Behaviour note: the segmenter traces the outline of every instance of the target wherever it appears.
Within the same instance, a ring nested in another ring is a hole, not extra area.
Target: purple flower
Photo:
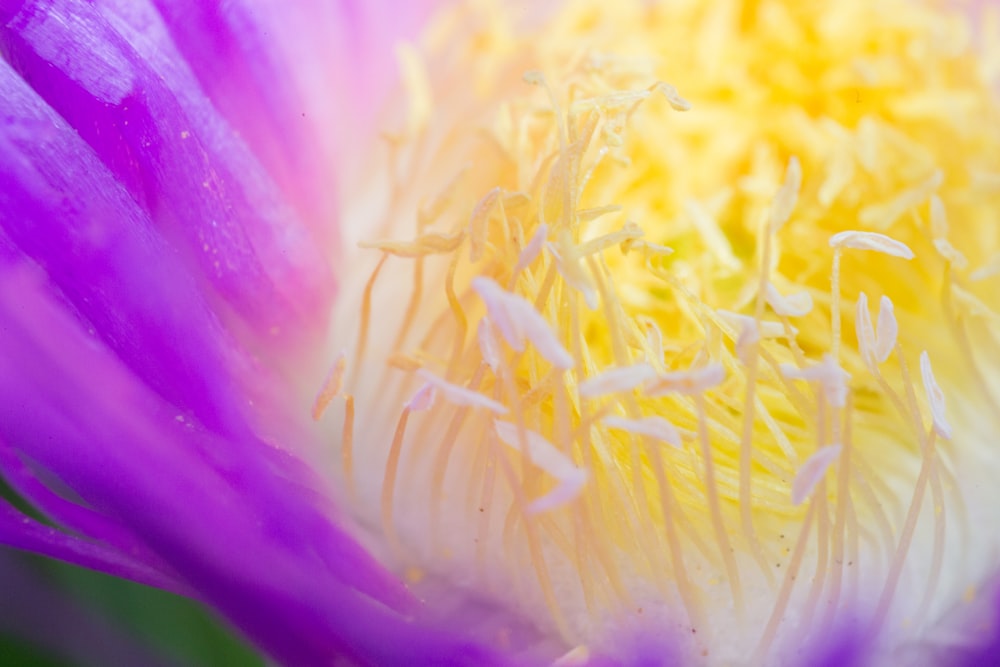
[[[273,657],[289,664],[327,664],[338,654],[366,662],[489,662],[487,654],[421,625],[417,601],[339,527],[327,484],[307,462],[316,438],[298,423],[291,396],[299,390],[293,370],[321,332],[337,281],[322,248],[337,242],[334,154],[350,135],[345,129],[369,111],[385,68],[383,19],[360,5],[333,8],[320,3],[246,3],[213,7],[206,3],[82,2],[5,2],[2,12],[2,133],[0,267],[2,473],[17,490],[66,530],[52,531],[2,506],[1,542],[195,597],[216,608]],[[321,83],[354,92],[353,101],[321,89]],[[362,47],[371,57],[344,62]],[[340,128],[326,119],[335,107]]]
[[[997,651],[991,586],[998,535],[988,479],[997,466],[987,413],[995,407],[996,327],[1000,240],[995,233],[999,101],[989,43],[974,44],[961,17],[894,0],[804,9],[796,2],[636,3],[613,10],[583,1],[524,11],[456,3],[431,15],[434,3],[114,0],[28,0],[0,6],[0,475],[60,528],[50,528],[0,504],[0,542],[199,599],[282,664],[544,664],[649,664],[733,661],[858,664],[872,656],[985,664]]]

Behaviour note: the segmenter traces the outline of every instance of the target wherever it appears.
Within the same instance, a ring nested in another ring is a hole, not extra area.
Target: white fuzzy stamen
[[[430,383],[423,384],[404,407],[412,412],[426,411],[432,407],[435,399],[435,387]]]
[[[557,368],[565,370],[574,367],[574,358],[559,342],[543,316],[524,298],[504,290],[493,280],[480,276],[472,280],[472,287],[482,298],[491,319],[511,347],[517,351],[524,351],[525,340],[530,340],[541,355]]]
[[[798,506],[810,496],[829,468],[838,458],[842,449],[841,445],[829,445],[821,448],[808,458],[799,469],[793,482],[791,496],[792,504]]]
[[[630,366],[613,368],[592,377],[580,383],[578,390],[580,396],[584,398],[594,398],[607,395],[627,392],[656,376],[655,370],[649,364],[640,363]]]
[[[711,363],[703,367],[684,371],[661,373],[646,383],[645,392],[648,396],[654,397],[674,393],[689,395],[698,395],[722,383],[725,378],[725,368],[719,363]]]
[[[819,363],[801,369],[790,364],[781,364],[780,368],[783,375],[790,379],[798,379],[819,383],[823,394],[828,402],[832,407],[841,408],[846,405],[847,385],[850,375],[834,359],[831,355],[824,355],[823,360]]]
[[[493,330],[493,326],[488,317],[484,317],[480,321],[477,327],[477,339],[483,359],[487,364],[495,373],[499,367],[500,359],[499,345]]]
[[[893,302],[887,296],[883,295],[880,300],[880,307],[876,334],[875,357],[879,363],[885,363],[895,347],[898,335],[898,324],[894,312]]]
[[[920,357],[920,365],[921,375],[931,414],[934,431],[940,436],[950,440],[952,436],[952,429],[945,416],[945,406],[944,395],[935,378],[928,355],[925,350]]]
[[[797,157],[791,156],[786,171],[785,180],[772,201],[769,213],[769,226],[771,233],[777,233],[789,219],[798,199],[799,191],[801,187],[802,175],[800,163]]]
[[[587,470],[578,467],[564,454],[543,436],[529,429],[523,429],[523,444],[520,430],[516,424],[510,422],[494,421],[495,430],[501,441],[512,448],[521,451],[522,445],[527,449],[527,454],[533,464],[558,480],[560,484],[548,494],[532,502],[528,508],[529,513],[538,513],[554,509],[574,499],[581,491],[588,478]]]
[[[601,421],[610,428],[621,430],[662,441],[675,447],[681,447],[682,445],[680,433],[672,423],[661,417],[653,416],[636,419],[632,419],[615,416],[607,416]]]
[[[483,408],[497,414],[504,414],[508,413],[508,408],[500,403],[483,395],[447,381],[433,374],[424,368],[416,371],[418,376],[440,393],[443,399],[452,404],[458,406]]]
[[[797,292],[789,295],[781,295],[771,283],[767,283],[765,287],[765,299],[767,303],[777,315],[788,317],[799,317],[807,315],[813,309],[813,300],[810,294],[806,291]]]
[[[861,250],[874,251],[908,260],[913,259],[915,255],[907,245],[881,233],[858,231],[845,231],[832,236],[829,241],[830,246],[834,248],[848,248]]]

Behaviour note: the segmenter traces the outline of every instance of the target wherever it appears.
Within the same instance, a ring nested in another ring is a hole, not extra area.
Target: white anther
[[[480,296],[486,306],[490,318],[510,346],[517,351],[524,351],[525,340],[530,340],[540,354],[557,368],[565,370],[574,367],[574,358],[561,344],[543,316],[535,310],[531,303],[518,295],[505,291],[492,279],[480,276],[472,280],[472,287]]]
[[[648,363],[640,363],[630,366],[613,368],[591,377],[580,383],[578,390],[580,396],[584,398],[591,398],[630,391],[656,376],[655,370]]]
[[[950,440],[952,436],[952,429],[945,416],[945,406],[944,395],[936,381],[927,352],[923,351],[920,357],[920,367],[923,384],[931,412],[933,429],[939,436]]]
[[[483,359],[495,374],[499,366],[500,358],[499,346],[494,333],[492,324],[488,317],[483,317],[480,321],[477,327],[477,339]]]
[[[435,389],[433,384],[429,383],[423,384],[404,407],[412,412],[426,411],[432,407],[435,397]]]
[[[548,229],[547,225],[543,224],[538,226],[531,238],[520,253],[514,273],[518,273],[529,266],[537,257],[541,251],[547,239]]]
[[[817,485],[823,478],[829,468],[838,458],[842,449],[841,445],[829,445],[821,448],[807,459],[799,469],[792,484],[791,498],[793,505],[799,505],[811,495]]]
[[[801,167],[798,158],[792,155],[788,164],[784,181],[772,201],[769,214],[769,226],[772,233],[778,232],[789,219],[797,201],[802,179]]]
[[[855,231],[844,231],[832,236],[829,241],[830,246],[834,248],[846,248],[873,251],[909,260],[915,256],[911,249],[903,243],[883,234],[873,232]]]
[[[766,283],[765,288],[765,301],[778,316],[799,317],[807,315],[813,309],[813,300],[809,292],[803,291],[787,295],[781,295],[771,283]]]
[[[442,398],[453,405],[467,407],[482,408],[497,414],[504,414],[508,413],[508,408],[502,404],[479,393],[449,382],[425,369],[418,369],[417,375],[441,394]]]
[[[571,501],[580,493],[588,478],[587,471],[576,466],[571,459],[557,448],[543,436],[529,429],[523,429],[523,434],[516,424],[502,421],[493,421],[497,435],[504,444],[527,455],[533,464],[558,480],[560,484],[548,494],[532,502],[528,508],[528,513],[539,513],[556,508]],[[523,452],[522,446],[528,450]]]
[[[636,419],[624,418],[612,415],[606,417],[601,420],[607,427],[628,432],[662,441],[675,447],[679,447],[682,445],[680,433],[672,423],[661,417],[653,416]]]
[[[684,371],[661,373],[646,383],[645,392],[648,396],[656,397],[672,393],[678,393],[688,395],[700,394],[722,383],[725,378],[725,368],[718,362],[697,368]]]
[[[834,359],[831,355],[826,354],[821,362],[801,369],[791,364],[781,364],[780,369],[785,377],[791,379],[799,379],[820,384],[821,390],[827,401],[833,407],[841,408],[846,405],[847,389],[847,382],[851,376]]]

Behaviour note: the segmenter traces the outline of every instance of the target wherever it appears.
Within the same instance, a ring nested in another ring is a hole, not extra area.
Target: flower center
[[[971,536],[961,472],[981,451],[976,429],[950,423],[931,363],[947,389],[980,406],[992,406],[991,385],[975,366],[998,346],[988,335],[1000,238],[995,221],[1000,136],[996,100],[978,78],[957,20],[903,4],[876,11],[860,0],[813,11],[790,1],[612,9],[576,2],[546,20],[545,39],[516,37],[495,19],[463,8],[445,16],[427,38],[426,69],[411,51],[403,52],[413,108],[404,135],[390,140],[392,202],[420,201],[408,232],[394,209],[379,238],[361,243],[378,262],[356,295],[355,342],[338,360],[317,400],[316,417],[336,398],[344,472],[360,515],[370,506],[393,557],[415,576],[434,568],[525,609],[571,644],[604,642],[614,618],[652,619],[685,639],[695,656],[731,646],[732,657],[768,659],[782,630],[807,631],[867,613],[874,633],[887,624],[921,627],[957,599],[941,572],[966,557],[946,543],[991,544],[997,535]],[[673,86],[654,78],[659,63]],[[982,574],[974,566],[959,591]],[[431,191],[432,174],[450,180]]]

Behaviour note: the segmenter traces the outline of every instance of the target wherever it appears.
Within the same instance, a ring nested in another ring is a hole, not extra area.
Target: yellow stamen
[[[1000,360],[997,307],[999,106],[953,16],[908,0],[851,0],[830,4],[781,0],[607,4],[570,0],[537,35],[519,36],[493,14],[462,6],[433,30],[421,50],[406,51],[407,78],[417,97],[407,131],[391,145],[388,191],[412,206],[387,201],[390,214],[362,246],[382,254],[366,283],[353,286],[360,305],[342,438],[345,476],[359,480],[361,460],[352,460],[354,399],[365,402],[368,478],[381,479],[381,528],[403,566],[460,570],[458,578],[528,613],[568,645],[608,645],[617,618],[655,607],[658,621],[690,635],[692,655],[707,644],[731,647],[709,659],[778,662],[784,636],[800,638],[866,611],[874,613],[873,628],[899,630],[904,605],[916,627],[935,620],[965,554],[951,542],[1000,539],[970,528],[961,474],[985,457],[981,438],[964,413],[946,416],[954,391],[988,411],[1000,397],[981,355]],[[387,406],[424,382],[442,398],[420,415]],[[917,392],[909,368],[924,349],[924,395]],[[341,388],[330,381],[317,399],[317,415]],[[427,208],[416,206],[430,192],[440,193]],[[930,359],[942,380],[928,380]],[[661,64],[669,86],[652,74]]]

